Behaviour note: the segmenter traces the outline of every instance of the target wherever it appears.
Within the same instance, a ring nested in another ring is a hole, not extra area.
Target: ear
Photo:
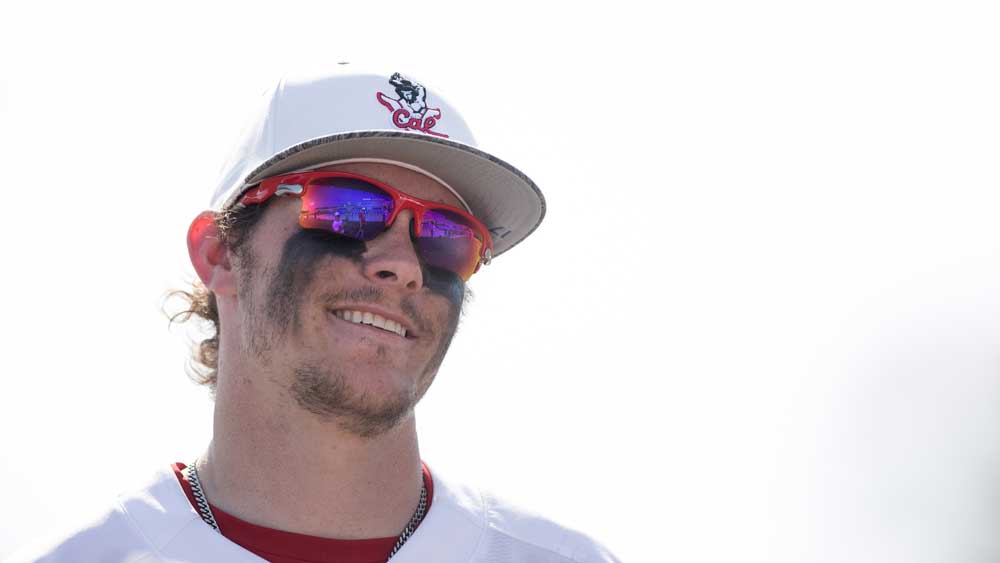
[[[200,279],[206,288],[217,294],[229,294],[234,295],[236,291],[235,279],[230,262],[229,250],[222,241],[216,221],[216,213],[209,211],[204,211],[195,218],[191,224],[187,236],[187,241],[190,259]]]

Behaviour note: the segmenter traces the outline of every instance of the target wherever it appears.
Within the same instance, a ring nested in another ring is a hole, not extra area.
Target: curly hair
[[[184,323],[194,317],[204,322],[208,330],[208,336],[193,346],[192,357],[187,369],[189,377],[198,384],[207,386],[214,392],[217,380],[219,341],[221,327],[215,294],[198,281],[194,281],[190,290],[175,290],[168,293],[166,299],[178,298],[185,303],[185,308],[178,312],[168,313],[169,323]],[[222,243],[239,257],[244,257],[244,245],[263,213],[264,205],[238,205],[219,212],[216,217],[216,223]]]

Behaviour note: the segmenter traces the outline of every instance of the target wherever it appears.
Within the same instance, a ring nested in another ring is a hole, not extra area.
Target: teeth
[[[407,331],[399,323],[369,312],[365,312],[346,310],[338,310],[333,313],[339,318],[358,324],[364,324],[377,327],[396,334],[405,338]]]

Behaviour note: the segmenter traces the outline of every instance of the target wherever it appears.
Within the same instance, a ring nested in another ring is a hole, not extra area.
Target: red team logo
[[[446,134],[436,132],[432,130],[441,116],[441,111],[437,108],[429,108],[426,103],[426,91],[425,87],[408,79],[397,72],[390,77],[389,83],[395,87],[395,92],[400,98],[393,98],[378,91],[376,96],[378,101],[392,113],[392,122],[397,128],[415,130],[432,135],[447,138]]]

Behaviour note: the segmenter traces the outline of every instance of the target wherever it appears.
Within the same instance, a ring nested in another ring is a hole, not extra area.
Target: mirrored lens
[[[331,178],[318,181],[310,185],[302,199],[303,205],[300,215],[300,225],[304,228],[327,230],[362,241],[372,240],[385,230],[386,222],[393,212],[393,200],[391,196],[379,188],[363,181],[351,178]]]
[[[425,211],[421,224],[421,234],[414,243],[418,254],[429,266],[442,268],[456,273],[466,281],[473,274],[480,259],[483,242],[475,230],[459,215],[445,210]]]

